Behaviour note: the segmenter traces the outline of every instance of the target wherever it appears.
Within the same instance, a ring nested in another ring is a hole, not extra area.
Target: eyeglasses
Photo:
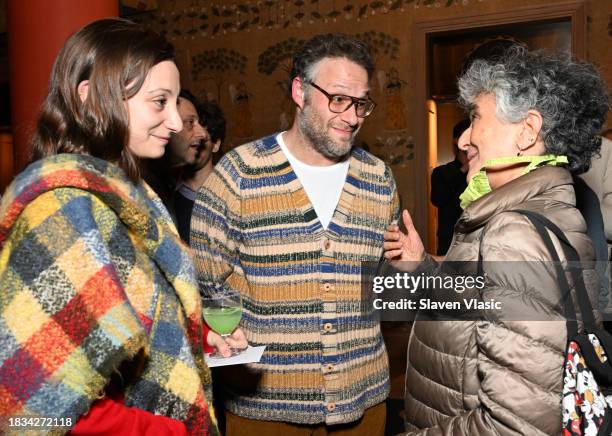
[[[346,111],[354,105],[357,117],[364,118],[370,115],[376,106],[375,102],[369,98],[365,99],[339,94],[330,94],[314,83],[306,80],[305,82],[321,92],[328,98],[329,102],[328,106],[330,111],[334,113],[342,113]]]

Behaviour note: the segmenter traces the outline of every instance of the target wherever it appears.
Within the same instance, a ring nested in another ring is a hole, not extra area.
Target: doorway
[[[507,11],[416,22],[414,32],[414,94],[417,107],[414,112],[413,124],[416,166],[416,192],[424,193],[415,197],[414,222],[425,243],[429,253],[436,251],[436,209],[430,203],[430,177],[432,169],[436,166],[453,160],[452,127],[466,116],[456,103],[457,94],[456,79],[465,60],[482,44],[499,39],[511,40],[525,45],[530,49],[551,49],[570,52],[577,57],[585,58],[586,17],[584,1],[569,1],[554,4],[525,7]]]

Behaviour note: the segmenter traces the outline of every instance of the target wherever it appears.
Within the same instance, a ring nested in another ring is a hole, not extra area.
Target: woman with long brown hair
[[[161,201],[140,178],[138,160],[162,156],[170,135],[183,128],[177,105],[180,83],[171,45],[156,34],[124,19],[103,19],[87,25],[67,40],[53,67],[48,95],[43,105],[33,140],[34,162],[16,178],[3,197],[0,210],[0,415],[8,417],[9,431],[25,426],[46,432],[71,429],[73,434],[218,434],[212,406],[210,372],[203,359],[203,336],[220,348],[227,347],[214,333],[204,335],[200,298],[188,249],[182,244]]]

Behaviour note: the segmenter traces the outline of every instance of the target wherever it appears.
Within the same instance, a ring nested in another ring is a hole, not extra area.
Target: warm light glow
[[[437,134],[437,103],[432,99],[428,99],[426,103],[427,113],[428,148],[428,167],[427,190],[427,199],[431,198],[431,180],[430,176],[433,169],[438,165],[437,158],[438,139]],[[437,210],[429,200],[428,202],[428,227],[427,244],[430,252],[435,253],[436,251]]]

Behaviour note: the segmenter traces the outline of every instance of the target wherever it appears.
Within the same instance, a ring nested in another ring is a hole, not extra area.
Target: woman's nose
[[[471,124],[460,136],[458,140],[457,145],[460,150],[467,151],[468,146],[470,145],[471,129]]]
[[[176,105],[172,105],[169,109],[168,116],[166,123],[167,128],[176,133],[180,132],[183,128],[183,122]]]

